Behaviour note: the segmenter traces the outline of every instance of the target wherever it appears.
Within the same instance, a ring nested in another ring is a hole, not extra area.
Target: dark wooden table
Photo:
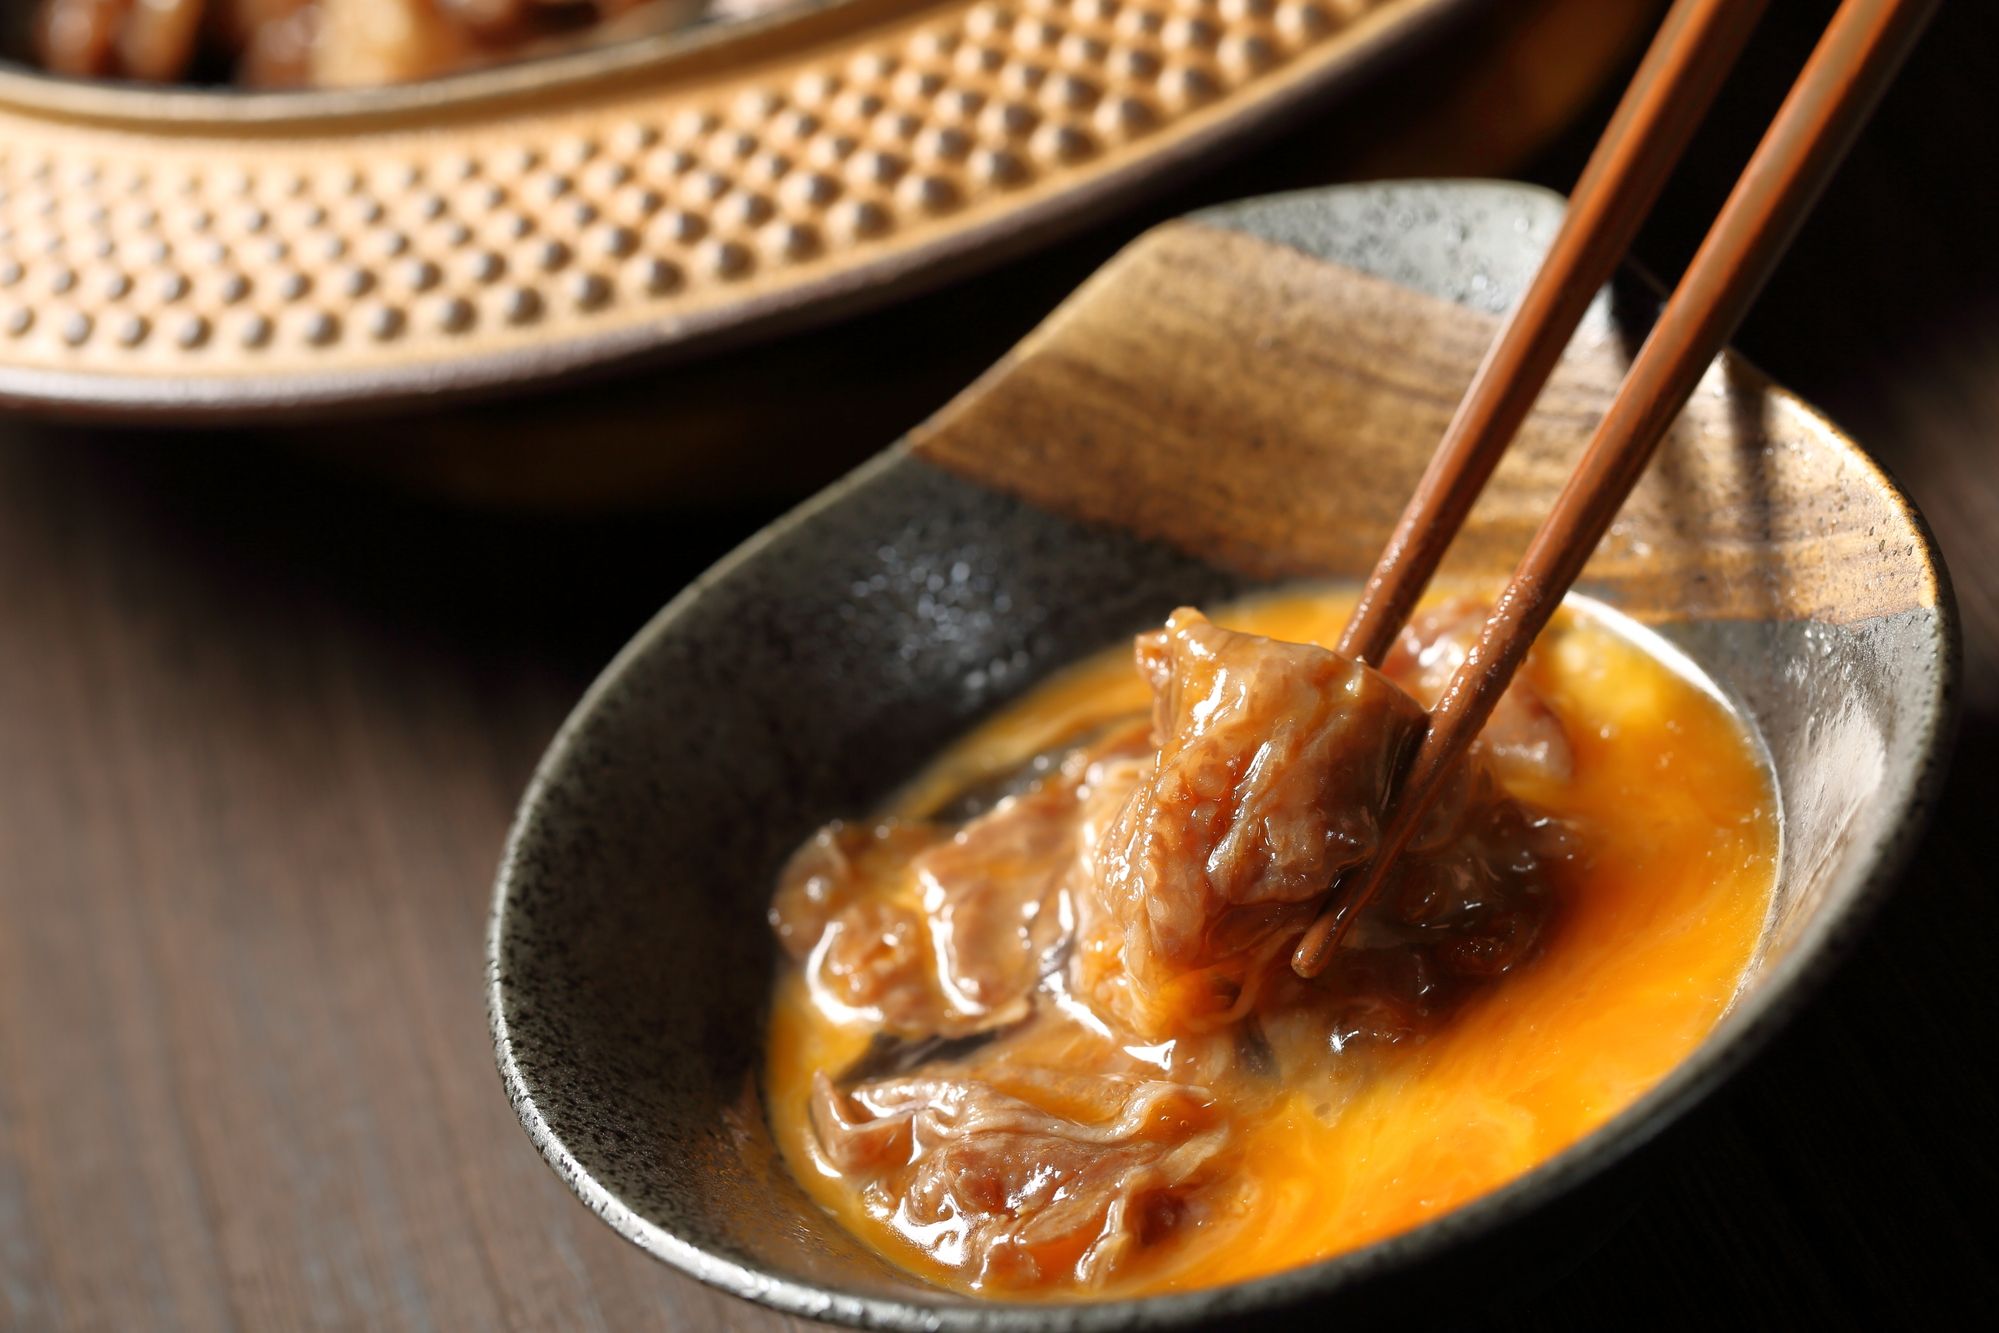
[[[781,1321],[685,1281],[626,1246],[569,1198],[520,1133],[491,1068],[479,982],[488,881],[513,803],[543,742],[598,666],[656,605],[771,512],[777,498],[570,518],[496,512],[407,492],[259,439],[83,435],[7,423],[0,432],[0,1328],[768,1328]],[[1990,134],[1999,117],[1999,13],[1970,2],[1951,4],[1740,339],[1747,351],[1870,444],[1929,514],[1955,572],[1968,652],[1964,726],[1952,777],[1919,858],[1855,958],[1765,1058],[1659,1145],[1657,1178],[1621,1229],[1491,1315],[1498,1328],[1594,1328],[1642,1314],[1678,1323],[1850,1326],[1999,1296],[1980,1226],[1999,1191],[1995,1162],[1993,806],[1999,782],[1999,225]],[[1828,6],[1781,4],[1640,251],[1659,271],[1675,270]],[[857,331],[922,367],[912,329],[954,320],[963,333],[947,362],[989,359],[1121,234],[1112,229]],[[1310,174],[1311,138],[1301,135],[1226,176],[1212,194]],[[947,377],[913,371],[884,381],[880,420],[910,421],[951,391]],[[1572,177],[1588,128],[1534,168],[1553,184]],[[866,443],[834,430],[817,442],[830,464]]]

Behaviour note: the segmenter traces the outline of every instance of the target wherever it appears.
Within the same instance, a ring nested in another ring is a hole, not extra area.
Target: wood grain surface
[[[488,885],[510,809],[542,744],[595,670],[647,613],[770,512],[644,506],[619,517],[516,516],[417,497],[256,441],[61,434],[10,422],[0,429],[0,1255],[0,1329],[770,1329],[785,1322],[708,1292],[634,1252],[569,1198],[515,1125],[490,1063],[478,980]],[[1969,167],[1999,107],[1999,8],[1963,3],[1947,8],[1739,340],[1748,353],[1871,445],[1929,514],[1955,573],[1968,651],[1963,738],[1937,820],[1897,896],[1815,1006],[1743,1077],[1655,1148],[1653,1182],[1595,1254],[1570,1256],[1490,1312],[1498,1329],[1600,1328],[1643,1314],[1681,1326],[1872,1327],[1999,1297],[1979,1226],[1999,1185],[1992,945],[1999,918],[1989,834],[1999,763],[1999,199]],[[1828,6],[1778,5],[1639,250],[1661,272],[1682,262]],[[1047,308],[1022,297],[1095,265],[1127,231],[1117,229],[904,312],[841,331],[916,362],[915,320],[955,311],[963,337],[943,361],[996,356]],[[880,441],[857,433],[883,419],[914,420],[964,383],[884,374],[878,415],[824,426],[828,460]],[[1309,135],[1214,184],[1233,194],[1309,172]],[[1535,168],[1552,183],[1573,177],[1585,134]]]
[[[1395,512],[1377,498],[1409,496],[1500,321],[1269,240],[1185,219],[1161,225],[1125,248],[987,374],[911,434],[912,448],[928,461],[1057,513],[1138,533],[1260,577],[1315,577],[1329,570],[1367,571],[1388,538]],[[1936,604],[1938,588],[1909,550],[1882,560],[1885,533],[1905,529],[1900,500],[1823,419],[1733,356],[1710,370],[1584,571],[1589,588],[1635,610],[1678,618],[1859,620]],[[1583,324],[1452,545],[1442,573],[1497,586],[1510,576],[1633,363],[1627,340],[1600,308]],[[1336,475],[1339,486],[1300,484],[1301,479]]]

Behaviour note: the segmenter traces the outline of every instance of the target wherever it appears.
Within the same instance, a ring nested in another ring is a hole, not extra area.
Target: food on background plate
[[[35,48],[42,65],[59,74],[156,82],[231,82],[251,88],[358,87],[404,82],[705,23],[758,17],[786,7],[790,0],[40,0]]]
[[[1184,609],[1135,644],[1069,669],[1001,712],[942,755],[873,821],[829,824],[798,850],[781,876],[770,916],[783,950],[765,1069],[768,1112],[790,1169],[835,1218],[895,1263],[944,1286],[1004,1298],[1106,1298],[1206,1286],[1275,1272],[1400,1232],[1491,1190],[1559,1152],[1642,1094],[1698,1043],[1727,1007],[1763,927],[1777,858],[1775,797],[1755,741],[1716,694],[1640,631],[1577,599],[1552,625],[1394,871],[1325,972],[1308,982],[1290,970],[1289,951],[1334,884],[1372,856],[1400,767],[1484,616],[1475,604],[1444,600],[1416,616],[1379,673],[1317,645],[1335,640],[1350,598],[1319,591],[1261,599],[1206,616]]]

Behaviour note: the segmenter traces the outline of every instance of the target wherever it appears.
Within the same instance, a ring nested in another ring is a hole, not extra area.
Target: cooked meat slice
[[[979,1026],[964,1020],[940,988],[929,930],[920,905],[895,888],[908,880],[910,858],[946,835],[929,825],[887,820],[867,827],[836,821],[821,829],[794,854],[784,869],[768,915],[775,934],[787,953],[804,964],[809,979],[820,999],[876,1024],[886,1032],[902,1039],[961,1034]]]
[[[306,86],[310,81],[320,17],[316,0],[242,0],[221,12],[234,14],[230,21],[237,36],[230,38],[230,44],[241,49],[236,68],[237,82],[249,88],[289,88]]]
[[[1045,778],[952,832],[934,825],[891,820],[867,827],[836,822],[825,827],[795,853],[783,872],[768,918],[785,950],[803,963],[824,997],[877,1021],[896,1037],[961,1036],[1003,1026],[1024,1018],[1040,978],[1066,951],[1072,919],[1060,899],[1076,859],[1082,804],[1110,774],[1129,767],[1141,740],[1134,726],[1075,750]]]
[[[1484,755],[1500,779],[1565,783],[1572,775],[1572,753],[1560,721],[1522,674],[1517,676],[1492,713],[1473,748]],[[1432,708],[1471,650],[1488,614],[1486,607],[1464,599],[1453,599],[1413,617],[1401,632],[1382,667],[1383,673],[1403,686],[1427,708]]]
[[[198,33],[204,12],[203,0],[138,0],[127,12],[125,23],[118,37],[117,52],[120,65],[128,76],[145,81],[164,82],[180,78],[193,60]]]
[[[837,820],[821,828],[794,853],[782,870],[768,917],[778,940],[793,958],[803,960],[814,952],[829,924],[854,902],[877,891],[884,881],[901,876],[909,858],[944,834],[928,825],[890,819],[866,826]]]
[[[975,1078],[920,1076],[876,1082],[843,1094],[823,1074],[816,1083],[811,1117],[828,1163],[860,1184],[867,1206],[953,1261],[980,1287],[1020,1288],[1064,1279],[1093,1284],[1130,1262],[1138,1252],[1199,1220],[1199,1186],[1214,1176],[1229,1133],[1212,1096],[1200,1087],[1159,1080],[1023,1071],[1009,1074],[1006,1090]]]
[[[1421,706],[1377,672],[1325,649],[1228,631],[1185,609],[1175,612],[1163,631],[1139,638],[1137,661],[1154,688],[1156,760],[1096,849],[1094,884],[1082,889],[1080,910],[1100,956],[1110,1007],[1135,1031],[1151,1037],[1239,1017],[1253,998],[1255,976],[1274,948],[1305,919],[1336,876],[1370,855],[1394,774],[1426,723]]]
[[[118,41],[133,7],[132,0],[46,0],[37,17],[36,36],[39,57],[45,66],[56,73],[78,77],[99,77],[122,73]]]
[[[1046,957],[1062,942],[1063,927],[1054,897],[1073,857],[1077,800],[1074,784],[1053,779],[1005,800],[949,838],[919,855],[912,864],[935,942],[937,973],[952,1007],[968,1018],[1017,1016],[1040,977]]]
[[[454,70],[472,54],[474,46],[467,33],[430,0],[318,0],[319,23],[312,55],[312,83],[326,87],[372,86],[427,78]]]

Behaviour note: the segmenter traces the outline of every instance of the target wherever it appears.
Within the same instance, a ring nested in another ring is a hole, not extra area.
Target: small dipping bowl
[[[775,950],[764,914],[779,865],[826,818],[865,812],[976,719],[1046,675],[1191,603],[1209,605],[1287,580],[1358,578],[1372,561],[1478,357],[1560,222],[1561,200],[1531,187],[1463,182],[1344,187],[1234,205],[1169,224],[1136,241],[990,374],[916,433],[754,538],[673,600],[609,666],[559,732],[527,791],[499,873],[487,965],[492,1031],[504,1086],[534,1144],[587,1205],[634,1244],[712,1285],[789,1313],[893,1330],[1157,1329],[1210,1326],[1307,1304],[1343,1319],[1481,1289],[1479,1274],[1556,1272],[1616,1195],[1605,1174],[1740,1067],[1843,955],[1914,841],[1946,749],[1957,654],[1948,580],[1922,521],[1890,480],[1827,421],[1731,356],[1713,368],[1578,588],[1644,623],[1697,662],[1762,736],[1780,792],[1782,851],[1772,913],[1736,1002],[1703,1043],[1650,1092],[1580,1142],[1502,1188],[1417,1229],[1296,1270],[1222,1288],[1134,1300],[1025,1305],[978,1301],[924,1283],[878,1258],[816,1207],[785,1171],[766,1124],[758,1087]],[[1449,574],[1497,585],[1614,389],[1653,305],[1641,283],[1621,280],[1601,297],[1454,553]]]

